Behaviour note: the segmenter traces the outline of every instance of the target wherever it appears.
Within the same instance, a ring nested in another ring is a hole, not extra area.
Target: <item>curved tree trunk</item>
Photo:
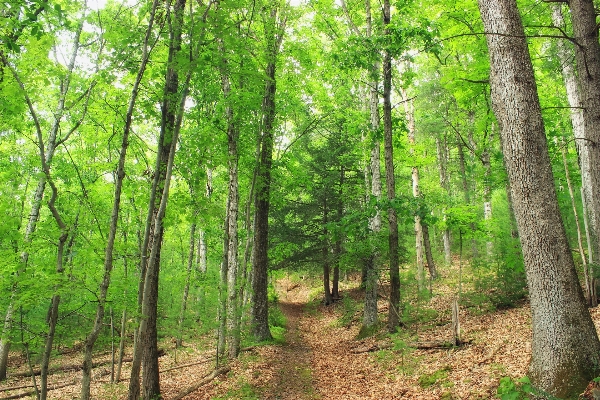
[[[532,313],[532,355],[529,373],[534,385],[560,398],[568,398],[579,395],[595,375],[595,368],[600,362],[600,344],[580,287],[558,204],[535,79],[522,24],[515,0],[499,0],[494,2],[479,0],[479,6],[486,33],[491,65],[490,80],[492,88],[492,101],[494,112],[500,124],[503,150],[526,270]]]

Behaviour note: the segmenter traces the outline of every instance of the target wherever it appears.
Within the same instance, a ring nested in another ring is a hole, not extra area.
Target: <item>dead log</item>
[[[422,350],[443,349],[449,349],[459,347],[463,345],[470,344],[471,340],[461,341],[456,344],[448,341],[439,341],[423,342],[413,343],[409,344],[409,347]]]
[[[179,392],[172,400],[180,400],[184,397],[200,388],[214,379],[218,376],[225,373],[229,372],[230,368],[226,366],[215,370],[211,373],[198,382],[191,386]]]
[[[8,396],[9,397],[3,397],[2,400],[17,399],[18,399],[37,394],[35,390],[31,390],[26,392],[25,392]],[[48,385],[48,390],[50,391],[51,390],[58,389],[74,385],[80,382],[79,378],[78,380],[63,383],[54,385]],[[32,388],[32,385],[28,386]]]

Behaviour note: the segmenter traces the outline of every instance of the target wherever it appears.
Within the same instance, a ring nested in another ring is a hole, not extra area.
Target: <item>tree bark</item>
[[[116,175],[113,205],[104,260],[104,274],[99,289],[98,304],[93,327],[84,344],[84,358],[82,370],[82,379],[81,400],[89,400],[90,396],[91,375],[93,362],[92,357],[93,348],[101,330],[105,311],[105,306],[113,265],[113,254],[118,224],[123,183],[125,176],[125,163],[132,123],[133,113],[139,92],[139,88],[149,60],[149,42],[153,27],[155,13],[159,1],[154,0],[142,49],[142,58],[129,100],[125,121]]]
[[[176,347],[178,348],[182,346],[183,327],[185,319],[185,314],[187,307],[187,302],[189,293],[189,289],[191,280],[192,269],[194,261],[195,247],[195,236],[196,226],[195,222],[190,225],[190,241],[189,239],[186,279],[182,299],[181,308],[179,317],[178,322],[178,333],[176,341]]]
[[[330,282],[330,265],[329,254],[328,231],[327,227],[328,221],[328,207],[326,194],[324,194],[323,205],[323,235],[322,252],[323,272],[323,276],[324,298],[325,305],[329,305],[333,302],[332,297]]]
[[[478,0],[486,35],[491,65],[490,77],[493,109],[501,128],[502,144],[516,219],[521,240],[532,310],[532,353],[529,374],[535,386],[561,399],[579,395],[595,375],[595,369],[600,361],[600,344],[580,287],[558,204],[533,69],[521,20],[515,0],[501,0],[493,2]]]
[[[267,62],[265,73],[266,79],[262,107],[262,115],[260,141],[261,145],[257,179],[257,190],[255,200],[255,231],[253,251],[253,261],[252,284],[253,291],[252,300],[252,317],[253,333],[255,340],[260,341],[270,340],[272,336],[268,324],[268,298],[267,294],[268,274],[268,240],[269,226],[268,222],[270,203],[271,172],[274,143],[275,101],[276,87],[276,74],[277,58],[284,32],[285,22],[277,23],[278,7],[272,4],[268,10],[270,15],[266,18],[265,25],[266,52]]]
[[[369,220],[369,227],[370,231],[368,239],[370,254],[367,254],[364,261],[365,289],[365,301],[363,317],[363,328],[369,329],[376,324],[378,320],[377,307],[377,294],[379,274],[376,263],[378,257],[374,242],[381,229],[381,214],[377,208],[375,214]],[[380,63],[376,61],[371,67],[370,96],[369,106],[370,112],[370,134],[371,145],[370,166],[367,171],[367,183],[370,177],[370,192],[371,196],[380,201],[382,194],[382,190],[380,164],[380,142],[377,137],[380,125],[379,110],[379,96],[378,89],[379,85]],[[365,0],[366,20],[366,36],[371,37],[372,31],[371,0]]]
[[[446,192],[449,196],[449,190],[447,170],[447,150],[445,137],[443,144],[439,137],[436,137],[436,153],[438,162],[439,170],[440,185]],[[442,237],[443,235],[444,258],[446,265],[450,265],[452,260],[451,249],[450,231],[447,227],[443,229]],[[444,221],[446,220],[446,213],[444,209],[442,212]]]
[[[429,228],[426,223],[422,225],[424,248],[425,246],[425,253],[427,262],[427,266],[429,271],[430,279],[435,280],[438,276],[436,267],[432,252],[429,235]]]
[[[579,81],[579,86],[575,80],[575,75],[571,62],[561,62],[563,76],[571,109],[571,119],[580,163],[582,184],[588,215],[588,220],[590,227],[592,258],[597,259],[600,251],[600,171],[597,166],[600,165],[600,102],[600,48],[594,4],[592,0],[576,0],[568,3],[571,11],[574,38],[576,43],[575,50],[575,56]],[[567,58],[570,52],[566,47],[566,42],[558,42],[559,57]],[[553,11],[553,21],[560,26],[561,9],[555,7]],[[598,304],[597,295],[589,301],[594,306]],[[593,274],[595,269],[594,263],[589,263]],[[595,286],[597,282],[590,282]]]
[[[384,52],[383,65],[383,96],[384,150],[387,199],[391,202],[396,199],[394,168],[392,128],[392,106],[391,102],[392,80],[392,58],[391,53],[387,48]],[[400,303],[401,299],[400,292],[399,253],[399,239],[397,215],[396,210],[392,207],[388,207],[388,225],[389,231],[388,240],[390,264],[390,291],[388,313],[388,331],[395,332],[400,325]],[[389,37],[390,33],[388,27],[391,18],[390,1],[384,0],[383,5],[383,22],[385,29],[384,34]]]

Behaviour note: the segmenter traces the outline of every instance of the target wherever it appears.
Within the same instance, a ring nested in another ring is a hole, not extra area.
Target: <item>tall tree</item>
[[[274,135],[276,108],[275,98],[276,92],[276,70],[278,57],[285,30],[285,17],[279,20],[278,15],[281,7],[280,3],[271,3],[265,8],[264,23],[265,45],[265,59],[266,63],[265,74],[265,85],[262,106],[262,117],[260,129],[260,154],[256,186],[254,227],[255,231],[253,253],[252,290],[252,316],[253,334],[256,340],[261,341],[272,339],[268,323],[268,299],[267,295],[268,267],[268,247],[270,195],[271,183],[271,172],[273,159]]]
[[[597,167],[600,163],[600,113],[600,46],[595,7],[593,0],[575,0],[569,2],[572,17],[573,33],[575,41],[575,56],[579,81],[580,99],[583,112],[583,137],[576,137],[576,143],[580,159],[581,175],[590,228],[592,256],[594,260],[598,260],[600,256],[600,171]],[[591,299],[592,304],[598,304],[597,299]],[[594,269],[593,263],[590,268]]]
[[[393,143],[392,133],[392,104],[391,100],[392,86],[392,54],[390,48],[384,49],[383,64],[383,97],[384,151],[386,182],[387,201],[393,202],[396,198]],[[399,261],[399,244],[398,221],[397,213],[394,207],[388,207],[388,224],[389,234],[388,238],[390,265],[390,290],[388,320],[388,331],[395,332],[400,324],[400,284]],[[389,0],[384,0],[383,7],[383,22],[385,29],[384,35],[391,39],[389,28],[391,17],[391,9]]]
[[[591,379],[600,360],[600,343],[593,323],[585,305],[559,209],[534,74],[520,15],[515,0],[501,0],[494,2],[479,0],[479,6],[486,33],[491,69],[490,74],[493,110],[500,124],[502,144],[526,270],[532,314],[532,355],[529,373],[535,385],[557,397],[568,398],[578,395]]]

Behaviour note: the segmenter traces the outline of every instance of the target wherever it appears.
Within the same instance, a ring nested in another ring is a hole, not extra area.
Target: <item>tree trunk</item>
[[[529,289],[532,314],[532,353],[529,374],[535,386],[561,399],[579,395],[595,375],[596,367],[600,362],[600,344],[580,287],[558,204],[534,74],[518,9],[515,0],[501,0],[494,2],[478,0],[489,50],[491,70],[492,101],[494,112],[500,124],[503,150],[522,249]]]
[[[0,337],[0,381],[5,380],[7,376],[7,372],[8,356],[10,348],[10,336],[12,325],[12,318],[14,303],[14,291],[7,308],[4,321],[2,334]]]
[[[185,318],[185,314],[187,307],[187,303],[191,278],[192,269],[194,261],[195,247],[195,238],[196,224],[192,223],[190,227],[190,237],[188,249],[189,249],[188,254],[187,264],[186,279],[183,293],[180,313],[178,321],[178,332],[176,342],[176,347],[178,348],[182,346],[183,327]]]
[[[392,80],[392,58],[390,50],[385,50],[383,61],[383,96],[384,150],[387,198],[390,202],[395,200],[396,196],[395,189],[392,128],[392,106],[391,102]],[[399,238],[397,216],[396,210],[392,207],[388,207],[388,216],[389,234],[388,238],[390,263],[390,290],[388,314],[388,330],[393,333],[397,330],[400,325],[400,285],[399,262]],[[384,0],[383,5],[383,21],[385,29],[385,33],[389,38],[390,33],[388,27],[391,18],[390,1]]]
[[[125,307],[123,310],[121,324],[120,332],[119,353],[117,364],[117,368],[115,376],[115,382],[119,382],[121,378],[121,373],[124,355],[126,335],[127,317],[127,310]]]
[[[594,262],[591,240],[590,236],[590,232],[587,215],[587,207],[583,187],[580,188],[580,193],[582,201],[582,215],[584,223],[584,228],[586,236],[587,247],[588,253],[588,272],[591,276],[591,284],[589,287],[589,294],[590,298],[588,299],[589,303],[597,305],[597,283],[598,279],[593,276],[591,266]]]
[[[430,279],[435,280],[438,276],[435,264],[433,257],[432,252],[429,235],[429,228],[427,224],[423,224],[422,226],[425,251],[427,262],[427,266],[429,271]]]
[[[113,254],[119,217],[122,187],[125,176],[125,163],[132,123],[133,114],[141,82],[149,60],[149,42],[154,20],[155,12],[159,2],[155,0],[152,7],[149,23],[144,40],[142,58],[130,97],[126,115],[117,170],[116,174],[114,199],[104,260],[104,275],[99,290],[98,303],[93,327],[84,344],[84,361],[82,367],[82,379],[81,400],[89,400],[90,394],[91,375],[93,362],[92,357],[93,348],[101,330],[105,311],[105,304],[110,283],[110,278],[113,266]]]
[[[227,60],[224,56],[225,52],[221,45],[223,65],[221,72],[222,85],[225,102],[228,103],[226,107],[228,154],[229,185],[228,192],[228,207],[226,225],[228,241],[227,254],[227,292],[226,315],[228,355],[230,359],[236,358],[240,350],[240,316],[238,312],[238,274],[239,270],[238,257],[238,212],[239,208],[238,177],[238,162],[239,158],[238,151],[239,130],[234,118],[234,112],[230,97],[231,90],[229,76],[227,69]]]
[[[571,120],[580,162],[582,186],[587,207],[590,228],[591,246],[593,258],[597,258],[600,250],[600,172],[597,167],[600,162],[600,149],[597,145],[600,139],[600,47],[593,0],[579,0],[568,3],[571,10],[574,39],[576,43],[575,54],[579,80],[578,86],[570,57],[570,52],[565,42],[561,41],[557,43],[559,56],[561,60],[563,78],[565,85],[570,106]],[[554,6],[553,13],[553,21],[558,26],[564,26],[560,6]],[[596,296],[589,301],[594,306],[598,304],[598,300]],[[590,267],[594,273],[594,264],[590,263]]]
[[[445,193],[449,195],[449,189],[447,171],[447,154],[446,141],[442,142],[439,137],[436,137],[436,152],[439,169],[440,186],[447,192]],[[451,257],[451,248],[450,231],[447,227],[442,231],[445,264],[450,265],[452,260]],[[446,220],[446,213],[444,209],[442,212],[444,221]]]
[[[590,306],[593,300],[592,287],[593,283],[592,280],[592,276],[590,272],[583,247],[582,235],[580,226],[579,217],[574,196],[574,192],[571,181],[567,158],[567,144],[563,137],[562,144],[562,152],[563,164],[565,171],[565,176],[567,184],[575,221],[577,235],[578,249],[582,262],[584,271],[585,291],[587,301]]]
[[[322,251],[323,273],[324,301],[325,305],[329,305],[333,302],[331,290],[330,285],[330,269],[329,254],[328,231],[327,227],[328,221],[328,211],[327,198],[324,193],[323,206],[323,236]]]
[[[339,291],[340,269],[342,249],[343,237],[342,232],[338,232],[338,236],[334,248],[334,263],[335,261],[332,289],[332,296],[333,300],[337,300],[340,298]],[[339,224],[342,220],[344,211],[343,188],[345,177],[345,167],[341,165],[340,172],[339,191],[338,195],[337,218]]]
[[[260,140],[261,144],[259,168],[256,182],[257,188],[255,200],[255,231],[253,253],[253,261],[252,284],[253,291],[252,300],[252,317],[253,333],[255,340],[260,341],[270,340],[272,336],[268,325],[268,298],[267,294],[268,276],[268,235],[269,227],[268,220],[270,204],[271,169],[274,144],[275,103],[276,85],[276,71],[277,57],[283,36],[285,22],[277,23],[277,6],[272,4],[265,22],[265,31],[267,64],[265,72],[266,78],[262,107],[262,115]]]
[[[64,77],[60,81],[60,91],[55,111],[53,112],[54,120],[49,131],[45,146],[38,117],[27,91],[16,70],[11,68],[14,77],[23,92],[31,116],[35,124],[42,165],[45,164],[49,173],[53,158],[59,139],[59,134],[66,111],[66,100],[80,46],[80,38],[83,27],[83,19],[78,25],[73,42],[73,47]],[[24,236],[24,244],[30,243],[38,221],[48,177],[46,173],[40,175],[34,195]],[[13,326],[11,322],[13,305],[11,300],[7,308],[4,320],[3,332],[0,336],[0,381],[6,378],[6,373],[10,344],[10,332],[5,332],[4,328]],[[65,135],[59,142],[64,143],[82,122],[86,113],[84,111],[83,115]],[[25,251],[21,254],[22,272],[26,270],[29,253]],[[0,51],[1,62],[10,68],[8,61]],[[8,319],[9,325],[5,324]],[[88,94],[86,105],[89,98]]]

